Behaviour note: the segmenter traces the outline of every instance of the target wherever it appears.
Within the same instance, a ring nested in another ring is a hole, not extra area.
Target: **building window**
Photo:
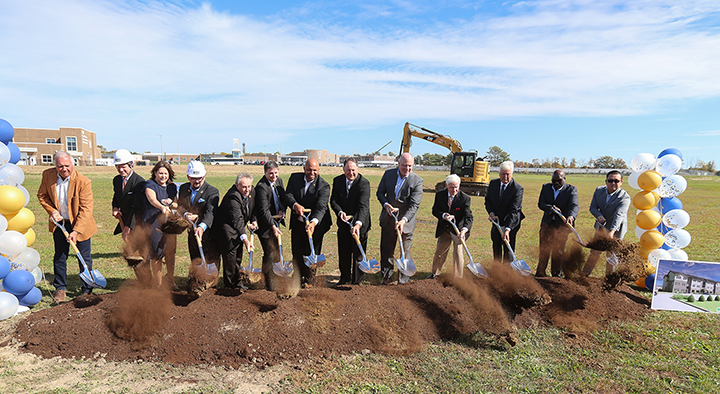
[[[53,160],[52,159],[52,155],[46,154],[42,154],[41,159],[42,164],[52,164]]]
[[[46,144],[56,144],[59,142],[56,139],[52,138],[46,138]]]
[[[77,138],[75,137],[68,136],[67,138],[66,136],[67,151],[77,151]]]

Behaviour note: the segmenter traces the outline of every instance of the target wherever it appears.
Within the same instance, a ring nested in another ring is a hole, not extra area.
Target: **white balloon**
[[[25,198],[25,204],[24,206],[26,207],[30,201],[30,196],[29,192],[24,186],[20,185],[17,185],[19,186],[15,186],[24,194]]]
[[[674,154],[668,154],[661,157],[657,161],[656,171],[660,173],[664,177],[672,176],[679,171],[682,167],[682,159],[678,156]]]
[[[686,247],[691,241],[691,237],[690,233],[683,229],[675,229],[670,231],[665,234],[665,244],[672,248],[677,248],[681,249]]]
[[[644,172],[632,172],[628,178],[628,182],[630,186],[634,189],[641,189],[638,183],[638,177]]]
[[[34,249],[30,247],[27,247],[10,262],[12,263],[16,263],[20,269],[24,269],[28,271],[31,271],[40,264],[40,256],[38,252]]]
[[[8,222],[4,215],[1,215],[0,213],[0,234],[4,233],[7,229],[8,226]]]
[[[40,281],[44,279],[44,274],[42,270],[39,266],[36,266],[31,272],[33,275],[35,279],[35,285],[37,285]]]
[[[0,167],[2,167],[7,164],[8,164],[11,157],[11,153],[8,147],[2,142],[0,142]]]
[[[21,168],[14,164],[9,163],[0,168],[0,185],[4,185],[17,186],[24,182],[24,174]]]
[[[671,259],[676,260],[687,261],[688,257],[687,253],[683,250],[678,248],[674,248],[667,251],[670,253]]]
[[[13,230],[9,230],[0,235],[0,253],[1,253],[7,256],[11,256],[16,255],[23,251],[27,246],[27,240],[23,234],[19,232]]]
[[[631,161],[631,167],[634,171],[642,173],[642,172],[650,170],[654,170],[656,165],[656,160],[655,156],[649,153],[640,153],[634,157]]]
[[[666,250],[662,249],[655,249],[648,254],[648,263],[654,267],[657,268],[658,266],[659,260],[664,259],[670,259],[671,257],[670,253]]]
[[[675,197],[681,194],[686,190],[687,186],[687,182],[683,176],[677,175],[673,175],[663,179],[660,186],[658,188],[658,193],[661,197],[666,198],[671,197]]]
[[[685,211],[681,209],[675,209],[670,211],[669,211],[663,216],[662,221],[666,226],[672,229],[681,229],[685,227],[689,224],[690,220],[689,214]]]
[[[643,233],[644,233],[649,230],[647,230],[643,229],[638,226],[636,226],[635,230],[635,234],[638,239],[640,239]]]
[[[8,318],[13,316],[17,311],[19,306],[19,302],[17,298],[13,294],[6,292],[0,292],[0,320],[4,320]]]

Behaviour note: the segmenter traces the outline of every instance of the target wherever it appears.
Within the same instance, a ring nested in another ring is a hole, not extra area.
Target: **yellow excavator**
[[[463,151],[460,142],[448,136],[440,134],[425,128],[409,123],[405,123],[400,149],[401,154],[409,151],[412,144],[412,137],[416,137],[447,148],[453,153],[450,172],[459,176],[461,180],[460,189],[469,195],[482,196],[486,194],[487,188],[490,180],[489,175],[489,162],[483,161],[483,157],[478,157],[477,150]],[[435,187],[436,191],[445,188],[445,181],[437,183]]]

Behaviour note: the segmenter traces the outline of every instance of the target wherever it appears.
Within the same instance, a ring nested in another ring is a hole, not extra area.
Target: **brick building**
[[[60,127],[59,129],[42,129],[20,128],[16,127],[13,142],[20,148],[21,156],[20,165],[53,165],[52,157],[56,151],[63,150],[69,153],[73,158],[75,165],[86,166],[95,166],[97,159],[101,159],[101,153],[98,147],[95,132],[77,128]]]

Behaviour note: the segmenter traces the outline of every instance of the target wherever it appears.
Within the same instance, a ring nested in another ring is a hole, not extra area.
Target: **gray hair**
[[[253,176],[246,172],[241,172],[243,173],[239,173],[235,181],[235,185],[238,185],[242,179],[250,179],[251,185],[253,182]]]
[[[501,164],[499,168],[500,171],[504,170],[508,170],[511,172],[513,172],[514,168],[514,163],[511,161],[506,161],[502,163]]]
[[[445,184],[447,185],[451,183],[458,183],[458,185],[461,181],[460,177],[458,175],[454,174],[451,174],[446,177]]]
[[[58,158],[65,157],[72,159],[71,155],[65,151],[59,150],[55,152],[53,156],[53,162],[56,163]]]

